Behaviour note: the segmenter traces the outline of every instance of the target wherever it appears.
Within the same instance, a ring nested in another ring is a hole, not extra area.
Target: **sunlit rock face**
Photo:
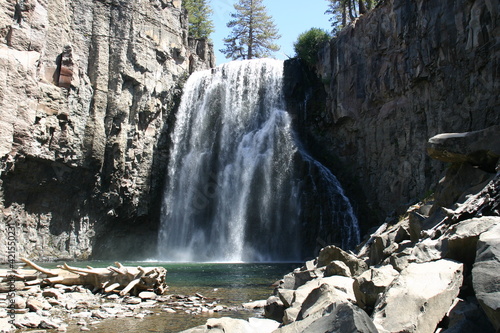
[[[498,82],[499,61],[498,38],[499,11],[497,1],[417,1],[395,0],[382,2],[373,11],[361,17],[343,31],[321,52],[316,71],[320,79],[307,87],[300,87],[309,77],[291,61],[286,67],[285,77],[289,78],[289,105],[294,108],[303,134],[321,157],[330,154],[334,160],[343,162],[344,166],[335,172],[358,207],[365,210],[362,220],[379,219],[391,212],[400,213],[405,206],[424,196],[428,190],[441,176],[445,164],[430,160],[426,153],[427,140],[437,134],[476,131],[498,124],[500,120]]]
[[[16,223],[18,254],[35,258],[68,257],[85,258],[93,252],[108,257],[133,253],[144,246],[138,235],[150,236],[156,233],[154,222],[157,193],[161,190],[163,173],[155,172],[164,168],[168,149],[166,131],[178,101],[183,83],[191,71],[208,68],[215,64],[211,46],[202,40],[187,40],[187,15],[180,7],[180,1],[44,1],[38,0],[20,1],[4,0],[0,14],[0,124],[1,188],[0,235],[5,234],[5,223]],[[0,247],[3,251],[7,237],[1,236]]]

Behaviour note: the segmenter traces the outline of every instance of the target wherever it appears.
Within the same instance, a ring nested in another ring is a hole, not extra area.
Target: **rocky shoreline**
[[[459,332],[500,332],[500,198],[499,127],[495,126],[482,131],[439,135],[428,140],[428,152],[431,157],[451,164],[446,175],[437,186],[433,195],[410,207],[405,214],[395,219],[389,219],[376,230],[353,252],[347,252],[333,245],[323,248],[317,257],[283,277],[273,295],[267,299],[264,314],[270,321],[258,328],[249,321],[229,319],[211,319],[205,324],[182,333],[225,332],[293,333],[324,332],[380,332],[454,333]]]
[[[89,331],[104,321],[124,318],[143,319],[163,313],[175,314],[180,313],[194,316],[203,314],[209,316],[216,314],[227,313],[236,309],[222,304],[219,299],[206,297],[200,294],[188,295],[169,294],[161,295],[147,291],[140,292],[137,296],[120,296],[116,293],[102,294],[95,294],[89,289],[82,286],[67,286],[59,284],[43,287],[38,285],[17,291],[13,301],[14,315],[13,326],[9,322],[11,318],[7,308],[9,303],[8,294],[4,292],[0,292],[0,332],[11,332],[17,329],[23,331],[33,329],[43,329],[61,332],[72,331]]]

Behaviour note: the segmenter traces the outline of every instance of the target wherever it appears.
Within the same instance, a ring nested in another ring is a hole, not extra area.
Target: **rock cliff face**
[[[137,250],[150,251],[156,240],[156,225],[151,222],[159,212],[164,166],[168,155],[167,131],[179,99],[183,82],[193,70],[214,67],[214,58],[211,47],[205,40],[187,40],[187,18],[179,0],[142,0],[136,1],[104,0],[94,1],[0,0],[0,9],[0,258],[6,258],[7,224],[15,225],[18,255],[39,259],[55,257],[85,258],[92,254],[96,257],[113,257],[141,255]]]
[[[289,61],[286,65],[287,86],[290,108],[301,124],[299,131],[309,147],[333,169],[359,207],[365,223],[374,218],[379,219],[393,212],[400,214],[406,206],[421,199],[442,174],[445,165],[432,160],[425,154],[427,140],[437,134],[481,130],[500,123],[499,75],[500,71],[500,6],[497,0],[424,1],[387,0],[346,28],[321,53],[316,72],[320,79],[309,73],[296,61]],[[304,88],[304,82],[309,82],[309,86]]]

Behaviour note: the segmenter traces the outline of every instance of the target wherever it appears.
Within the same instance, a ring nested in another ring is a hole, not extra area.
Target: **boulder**
[[[267,318],[277,321],[277,322],[281,322],[283,319],[285,308],[284,304],[279,297],[275,296],[270,296],[267,300],[264,306],[264,316]]]
[[[342,262],[348,266],[351,272],[351,276],[356,276],[368,269],[367,265],[364,261],[349,253],[333,245],[331,245],[322,249],[319,254],[318,258],[317,267],[322,267],[327,265],[333,261],[337,260]]]
[[[490,216],[485,216],[478,218],[474,218],[457,223],[447,230],[440,238],[447,243],[446,246],[445,257],[451,259],[464,263],[470,267],[473,265],[476,253],[477,243],[480,235],[495,225],[500,223],[500,217]]]
[[[286,309],[283,319],[283,324],[288,324],[296,320],[300,315],[302,319],[310,315],[313,310],[308,310],[307,313],[304,313],[308,308],[313,306],[315,297],[323,303],[325,304],[329,302],[332,303],[339,301],[348,301],[355,302],[356,298],[353,289],[354,279],[340,276],[333,276],[331,277],[315,279],[308,282],[304,285],[300,287],[295,291],[292,306]],[[307,298],[308,303],[303,306]],[[314,291],[314,295],[310,296]],[[318,288],[321,290],[315,291]],[[322,285],[326,285],[321,288]]]
[[[297,318],[299,320],[306,318],[310,315],[319,312],[323,312],[327,308],[336,302],[343,298],[339,291],[330,285],[325,283],[321,285],[317,288],[312,291],[304,301],[301,306],[301,308]]]
[[[386,290],[377,303],[372,316],[375,325],[380,333],[391,332],[408,332],[433,333],[439,323],[446,314],[458,294],[463,281],[463,264],[451,260],[444,259],[426,263],[412,263],[407,266]]]
[[[141,300],[155,300],[158,296],[155,292],[149,291],[143,291],[139,293],[138,296]]]
[[[388,229],[374,237],[373,242],[370,247],[368,264],[375,265],[379,264],[388,257],[394,253],[399,249],[399,243],[410,239],[410,225],[408,219],[403,219],[396,224],[387,228]]]
[[[22,326],[30,328],[38,328],[43,318],[39,315],[36,313],[31,312],[18,316],[15,321],[15,324],[18,328],[20,325]]]
[[[391,265],[386,265],[384,266],[371,268],[356,278],[354,291],[355,293],[358,305],[365,306],[373,308],[381,293],[385,291],[386,287],[390,285],[399,274]]]
[[[225,317],[220,318],[212,318],[208,319],[206,324],[180,332],[183,333],[203,333],[207,332],[212,333],[270,333],[274,331],[279,327],[279,323],[273,320],[256,318],[251,318],[247,321],[242,319],[236,319]]]
[[[476,258],[472,271],[473,287],[480,305],[483,309],[497,332],[500,332],[500,224],[497,224],[489,230],[480,235],[477,245]]]
[[[446,320],[446,328],[440,333],[461,333],[470,332],[493,333],[495,332],[492,326],[489,322],[484,312],[480,307],[476,300],[468,301],[458,298],[457,298],[448,312]]]
[[[500,156],[500,125],[495,125],[482,130],[470,132],[458,133],[447,133],[436,135],[428,140],[427,149],[428,154],[433,158],[444,162],[459,163],[467,162],[471,164],[488,168],[491,165],[492,161],[496,162]]]
[[[314,317],[309,317],[303,320],[297,321],[289,325],[284,326],[272,333],[305,333],[318,332],[341,333],[376,333],[378,332],[370,317],[363,311],[349,302],[339,302],[331,305],[327,310],[327,314],[318,318]]]
[[[283,289],[279,288],[278,290],[277,288],[277,294],[280,299],[286,308],[290,307],[294,300],[294,295],[295,291],[293,290],[287,289]]]
[[[445,177],[440,181],[436,187],[434,195],[436,200],[436,204],[442,207],[453,208],[456,203],[461,203],[465,201],[467,195],[478,193],[491,179],[492,173],[480,169],[468,163],[464,163],[460,164],[454,164],[448,168]]]
[[[337,275],[348,277],[351,277],[351,271],[349,267],[343,262],[341,261],[335,260],[326,265],[326,269],[324,275],[326,277]]]

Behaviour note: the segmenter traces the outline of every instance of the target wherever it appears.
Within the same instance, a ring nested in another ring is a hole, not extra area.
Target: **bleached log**
[[[40,272],[45,274],[50,277],[57,276],[58,274],[51,271],[51,270],[43,268],[44,267],[39,266],[36,264],[25,258],[20,258],[20,260],[27,264],[29,266]]]
[[[125,295],[140,282],[140,279],[134,279],[136,280],[132,280],[120,293],[121,296],[123,296]]]

